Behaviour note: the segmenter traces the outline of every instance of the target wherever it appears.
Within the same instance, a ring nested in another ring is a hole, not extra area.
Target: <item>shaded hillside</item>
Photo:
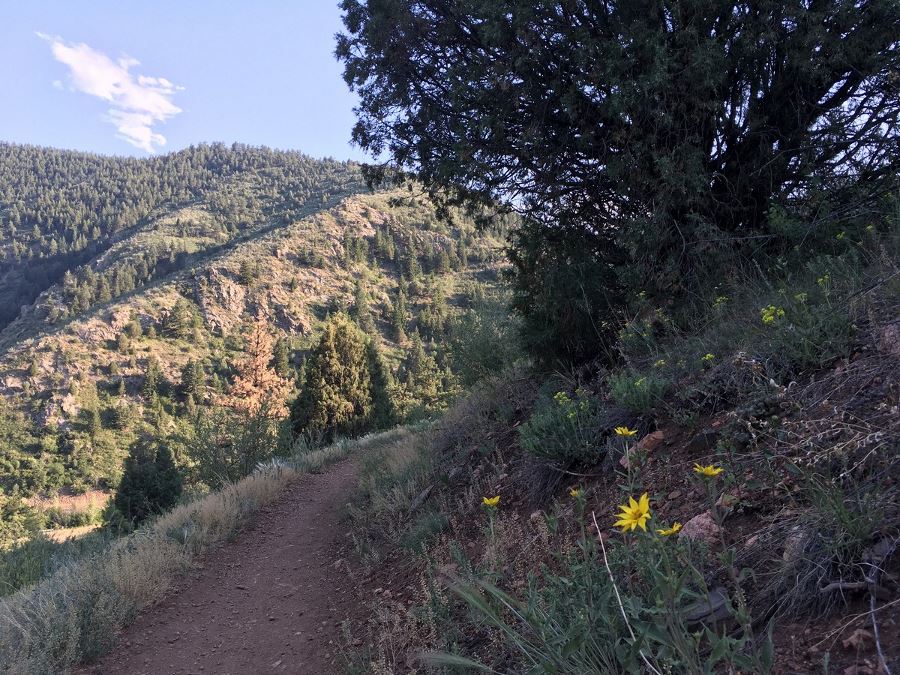
[[[29,146],[0,144],[0,329],[14,319],[49,287],[66,279],[66,303],[43,305],[36,312],[41,321],[56,322],[146,283],[184,265],[186,256],[209,246],[220,244],[274,222],[286,222],[328,202],[329,198],[363,190],[357,165],[351,163],[313,159],[303,154],[237,145],[202,145],[152,159],[119,158]],[[132,256],[116,265],[110,249],[127,247],[132,236],[156,232],[152,242],[136,240]],[[77,267],[98,259],[107,275],[78,275]],[[175,226],[181,246],[175,244],[166,236],[168,225]]]

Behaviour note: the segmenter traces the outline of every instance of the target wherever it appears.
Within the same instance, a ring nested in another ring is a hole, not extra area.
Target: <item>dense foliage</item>
[[[526,336],[535,355],[549,361],[583,359],[585,342],[610,346],[612,315],[641,290],[653,297],[684,296],[713,279],[744,254],[778,254],[825,244],[834,237],[836,216],[864,212],[896,181],[900,6],[892,0],[751,3],[735,0],[691,0],[687,2],[527,2],[343,0],[345,33],[338,38],[337,56],[345,65],[345,80],[361,95],[354,140],[375,155],[386,154],[401,171],[411,171],[433,189],[454,188],[465,201],[503,200],[536,223],[515,244],[517,307],[526,319]],[[803,229],[784,226],[800,215]]]

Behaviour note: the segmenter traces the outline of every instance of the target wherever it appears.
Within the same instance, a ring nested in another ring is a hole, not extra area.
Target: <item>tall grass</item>
[[[0,671],[14,673],[60,673],[83,661],[98,657],[110,649],[117,631],[131,622],[141,610],[157,602],[166,594],[175,578],[190,567],[194,558],[213,544],[224,540],[241,528],[261,506],[275,499],[285,486],[300,474],[317,470],[348,455],[352,450],[368,448],[378,443],[378,434],[355,441],[342,441],[321,450],[309,451],[285,461],[268,463],[249,476],[195,501],[175,508],[141,529],[101,550],[63,564],[31,589],[20,591],[0,601]]]

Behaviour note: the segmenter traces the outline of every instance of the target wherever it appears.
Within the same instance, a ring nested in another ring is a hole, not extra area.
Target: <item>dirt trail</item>
[[[260,512],[252,524],[235,539],[211,551],[200,560],[201,571],[187,578],[160,604],[144,613],[121,635],[115,651],[86,670],[90,673],[162,674],[213,673],[334,673],[342,671],[335,652],[340,639],[340,623],[354,610],[354,591],[339,556],[346,541],[340,517],[349,486],[355,485],[355,466],[348,460],[317,474],[303,476],[288,488],[283,497]]]

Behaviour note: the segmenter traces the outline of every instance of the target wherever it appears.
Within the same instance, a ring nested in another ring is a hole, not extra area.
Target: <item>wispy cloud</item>
[[[140,63],[133,58],[123,57],[115,60],[83,43],[70,43],[57,36],[36,33],[39,37],[49,43],[54,58],[69,67],[69,83],[73,89],[107,101],[110,105],[105,119],[115,126],[119,137],[134,146],[153,154],[167,139],[153,128],[155,124],[163,122],[183,111],[172,102],[173,94],[182,89],[163,77],[150,77],[129,72]],[[53,86],[60,86],[56,80]]]

